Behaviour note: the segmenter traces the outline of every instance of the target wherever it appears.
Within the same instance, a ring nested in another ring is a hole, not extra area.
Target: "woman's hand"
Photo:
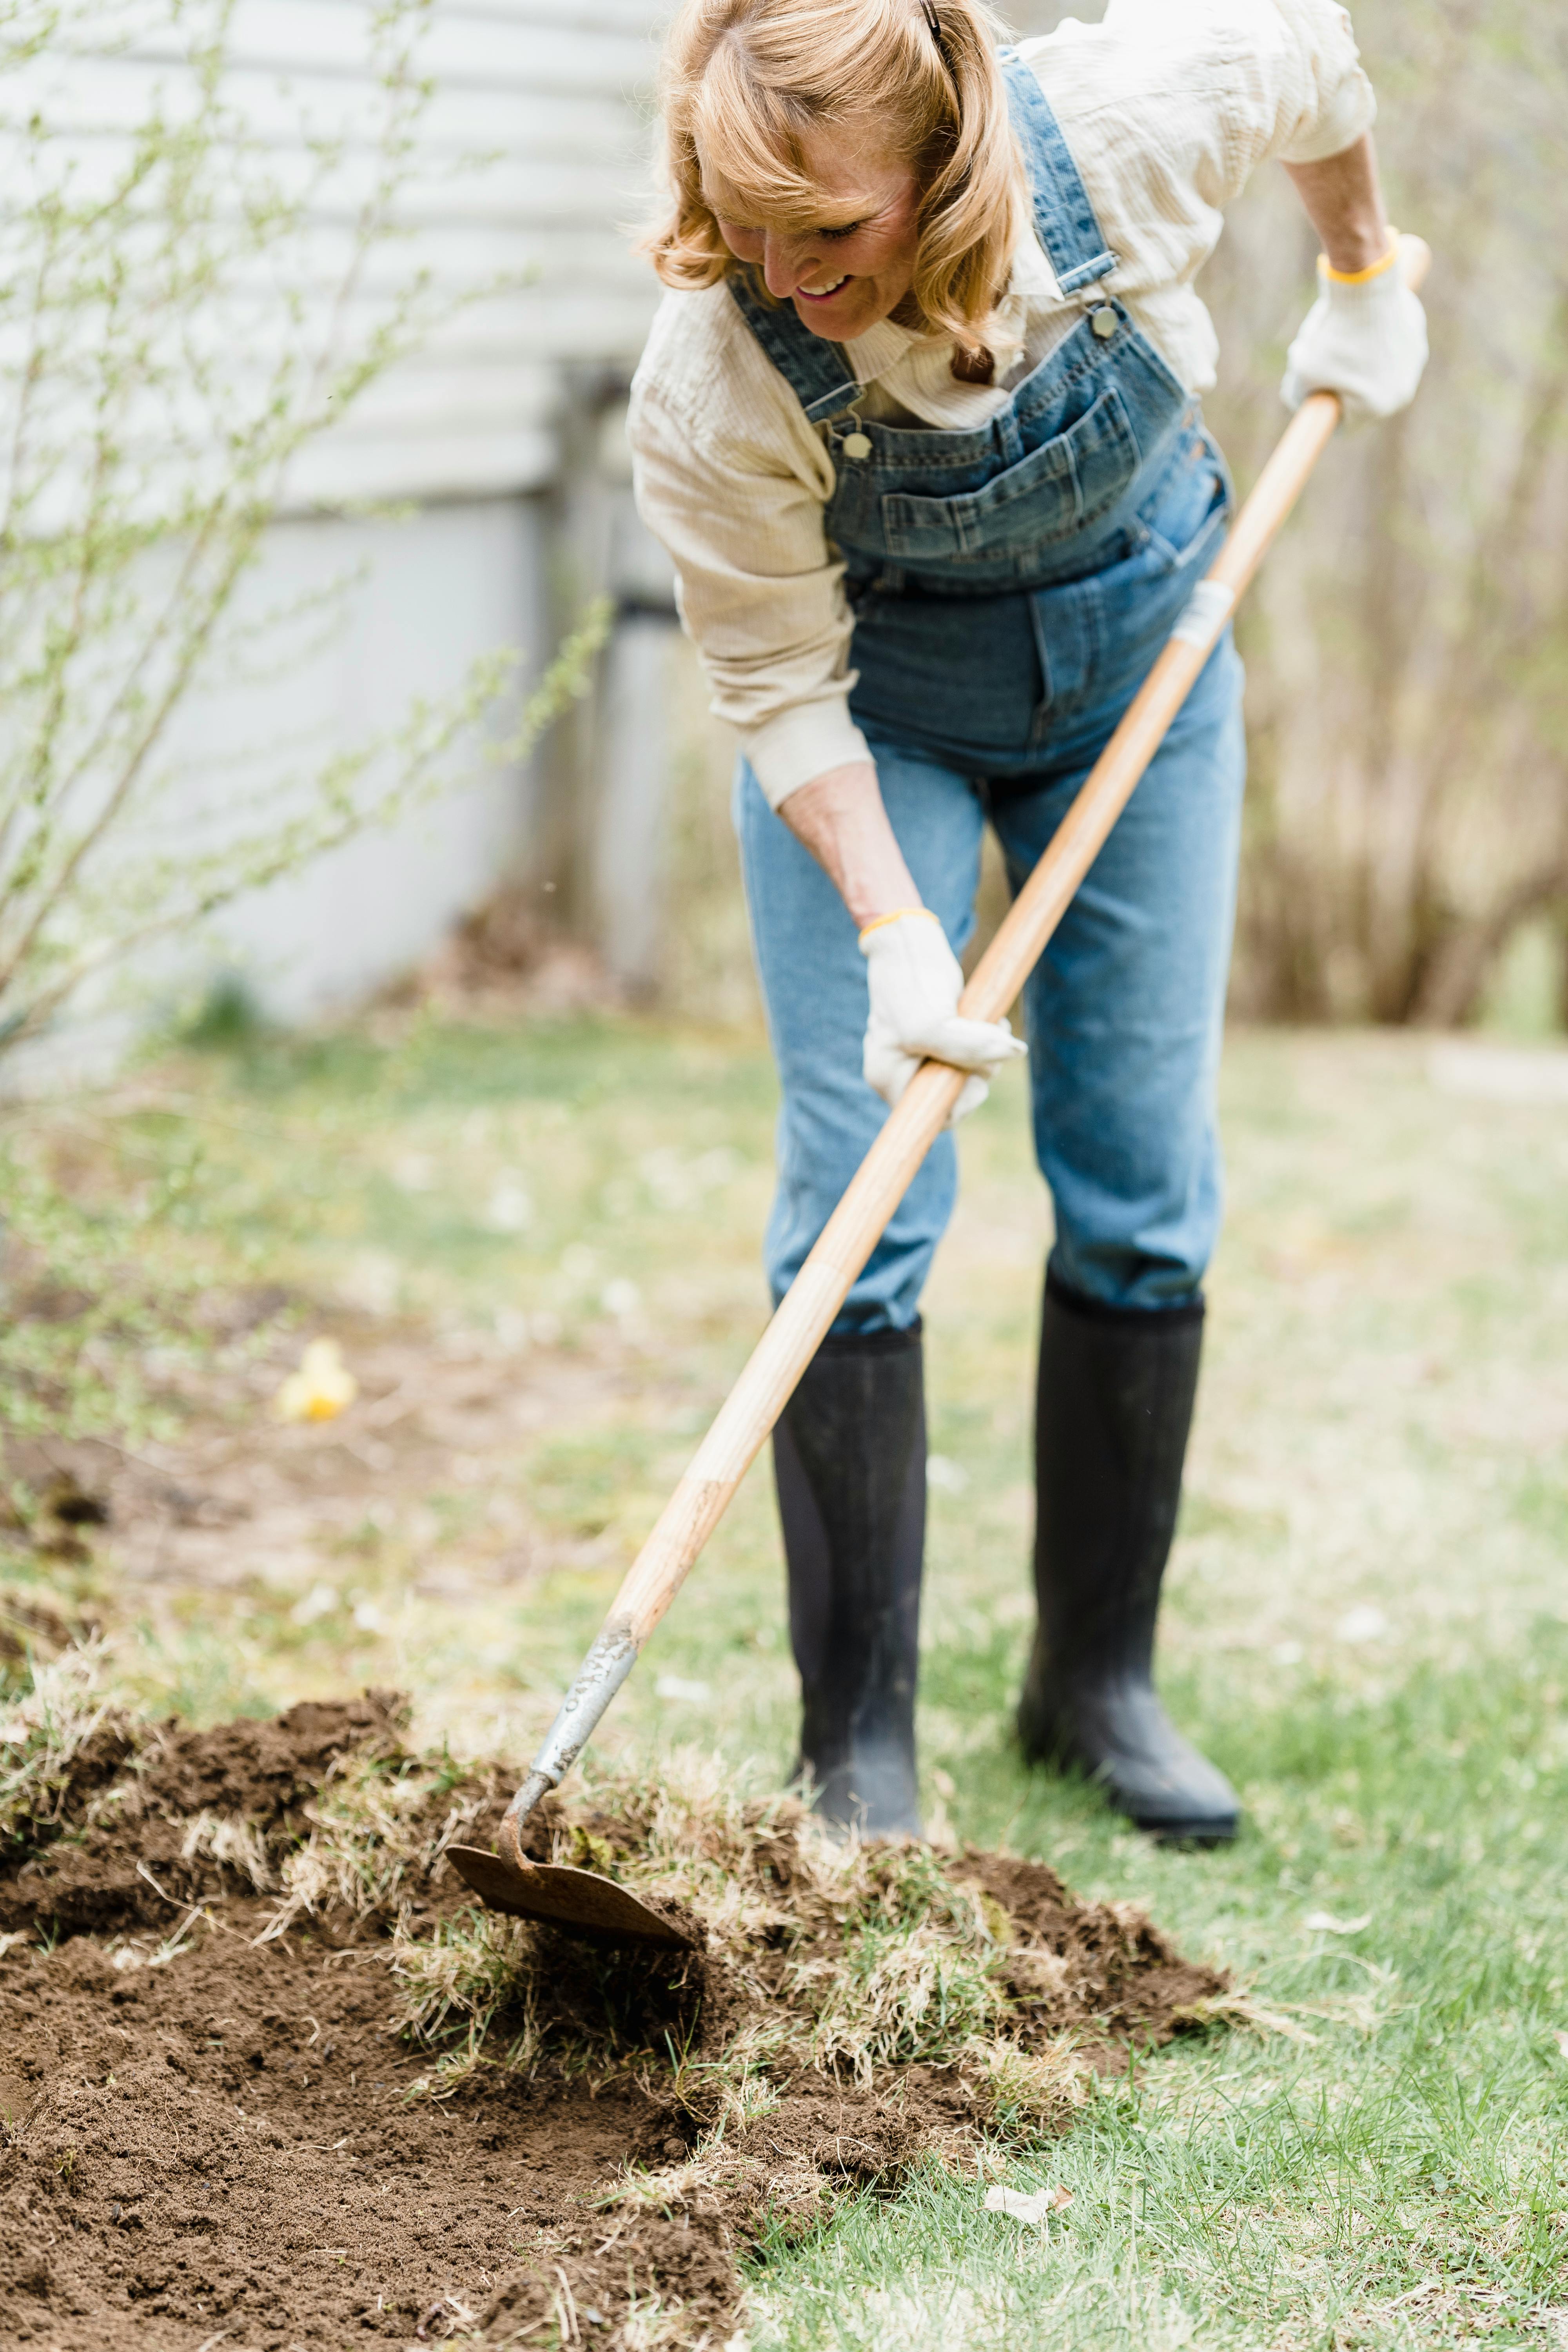
[[[1367,135],[1342,153],[1312,164],[1286,166],[1323,246],[1320,293],[1289,349],[1280,395],[1293,410],[1314,390],[1334,391],[1342,400],[1347,422],[1386,418],[1406,406],[1415,396],[1428,354],[1423,304],[1405,280],[1383,205],[1372,139]]]
[[[830,771],[788,794],[778,813],[833,880],[861,934],[860,948],[867,961],[870,1004],[863,1054],[864,1077],[890,1105],[898,1101],[922,1058],[935,1058],[973,1073],[956,1103],[950,1125],[984,1100],[989,1073],[1026,1050],[1005,1020],[995,1024],[973,1021],[957,1013],[963,974],[937,918],[926,910],[889,824],[871,761],[858,761]]]
[[[1013,1035],[1006,1019],[993,1024],[965,1017],[957,1011],[963,976],[937,917],[917,905],[881,919],[861,931],[859,946],[868,966],[869,1013],[863,1045],[863,1074],[868,1083],[891,1105],[898,1102],[924,1057],[935,1059],[972,1073],[949,1118],[952,1126],[987,1097],[989,1076],[1005,1062],[1026,1054],[1026,1044]]]
[[[1413,400],[1428,356],[1424,306],[1405,282],[1396,256],[1387,269],[1370,278],[1346,281],[1321,272],[1321,290],[1290,346],[1280,395],[1292,411],[1314,390],[1331,390],[1339,394],[1347,422],[1378,420],[1395,415]]]

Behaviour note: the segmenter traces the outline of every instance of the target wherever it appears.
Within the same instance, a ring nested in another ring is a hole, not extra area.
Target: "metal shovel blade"
[[[689,1945],[689,1937],[626,1888],[599,1874],[564,1864],[517,1863],[472,1846],[451,1845],[445,1853],[472,1890],[491,1908],[608,1942],[640,1942],[682,1949]]]

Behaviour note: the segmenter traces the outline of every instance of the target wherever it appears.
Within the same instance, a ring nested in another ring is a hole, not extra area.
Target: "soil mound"
[[[618,2347],[724,2341],[737,2319],[741,2259],[763,2229],[809,2230],[848,2187],[892,2187],[920,2160],[971,2164],[981,2145],[1066,2128],[1094,2074],[1223,2013],[1224,1981],[1180,1958],[1142,1913],[1079,1903],[1045,1866],[992,1854],[827,1846],[791,1800],[747,1800],[710,1759],[689,1759],[657,1783],[602,1782],[592,1805],[555,1807],[537,1828],[540,1850],[613,1872],[695,1923],[690,1954],[612,1954],[479,1910],[441,1856],[452,1838],[484,1839],[510,1783],[510,1769],[466,1769],[405,1747],[401,1706],[384,1693],[199,1733],[94,1706],[87,1670],[68,1660],[0,1727],[0,2293],[8,2340],[73,2352],[461,2341]]]
[[[58,1729],[61,1750],[58,1761],[46,1754],[21,1792],[26,1800],[9,1822],[13,1865],[0,1876],[0,1934],[45,1926],[57,1934],[169,1923],[171,1896],[189,1901],[227,1891],[222,1856],[202,1852],[204,1824],[229,1823],[230,1864],[243,1861],[239,1849],[305,1831],[303,1807],[349,1756],[395,1757],[407,1709],[397,1695],[370,1691],[349,1702],[303,1702],[273,1719],[242,1719],[205,1730],[138,1719],[113,1706],[96,1711],[84,1725],[72,1719],[68,1696]]]

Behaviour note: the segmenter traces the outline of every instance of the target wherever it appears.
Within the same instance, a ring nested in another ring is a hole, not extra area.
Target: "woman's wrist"
[[[1359,286],[1371,283],[1392,271],[1398,264],[1399,255],[1397,239],[1391,230],[1384,249],[1375,261],[1354,269],[1336,266],[1326,252],[1319,256],[1319,277],[1327,283],[1349,286]]]
[[[1342,279],[1356,279],[1385,260],[1394,242],[1383,203],[1370,133],[1340,154],[1310,164],[1285,166],[1317,233],[1330,270]]]
[[[1391,265],[1395,243],[1387,221],[1380,216],[1377,220],[1341,228],[1331,240],[1323,239],[1322,255],[1329,274],[1340,282],[1362,282],[1383,268]]]
[[[898,913],[921,906],[921,896],[894,835],[882,801],[874,764],[865,760],[830,771],[792,792],[779,805],[778,814],[832,879],[858,930]]]

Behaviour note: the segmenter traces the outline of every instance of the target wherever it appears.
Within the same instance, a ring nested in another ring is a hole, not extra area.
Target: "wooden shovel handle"
[[[887,1121],[768,1326],[625,1579],[573,1690],[536,1762],[535,1777],[558,1782],[678,1591],[808,1365],[956,1101],[966,1074],[931,1060],[922,1065]],[[1300,407],[1266,465],[1216,558],[980,962],[960,1001],[962,1013],[985,1021],[1000,1018],[1013,1003],[1194,683],[1238,601],[1341,420],[1339,396],[1319,392]],[[1420,239],[1402,239],[1402,267],[1413,286],[1423,278],[1430,255]]]

